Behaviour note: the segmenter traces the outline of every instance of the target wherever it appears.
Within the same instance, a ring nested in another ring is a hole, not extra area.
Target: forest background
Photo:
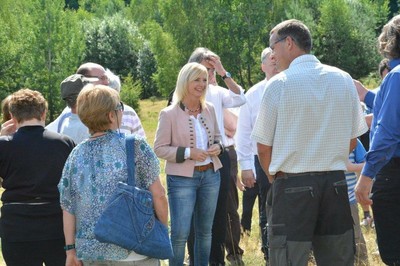
[[[0,0],[0,99],[21,88],[26,87],[42,92],[49,103],[48,121],[53,120],[66,105],[60,98],[60,82],[75,72],[80,63],[89,61],[99,63],[120,76],[123,83],[121,98],[140,113],[139,99],[165,98],[174,89],[177,74],[196,47],[204,46],[219,54],[226,69],[234,75],[235,80],[247,90],[264,77],[260,69],[260,53],[268,44],[270,29],[279,22],[291,18],[302,20],[310,28],[313,39],[313,53],[324,63],[336,66],[348,72],[356,79],[360,79],[371,88],[380,84],[376,69],[381,58],[377,51],[377,39],[382,27],[399,9],[399,1],[387,0],[295,0],[291,1],[275,0],[124,0]]]

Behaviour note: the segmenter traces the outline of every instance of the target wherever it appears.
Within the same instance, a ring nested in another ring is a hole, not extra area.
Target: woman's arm
[[[150,185],[149,190],[152,193],[153,199],[154,208],[156,213],[157,218],[165,225],[168,226],[168,202],[165,194],[165,190],[161,183],[159,178],[158,178]]]
[[[63,226],[64,230],[65,242],[66,246],[71,245],[75,245],[75,228],[76,224],[74,215],[64,210],[63,211]],[[73,249],[67,250],[66,253],[67,256],[66,261],[66,266],[81,266],[83,265],[81,261],[79,261],[76,255],[76,250],[74,247]]]

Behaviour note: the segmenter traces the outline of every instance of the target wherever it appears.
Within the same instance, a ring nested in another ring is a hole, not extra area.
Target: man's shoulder
[[[44,134],[44,138],[52,141],[53,144],[55,142],[53,141],[58,141],[58,142],[66,144],[70,147],[72,148],[76,145],[75,144],[72,138],[67,135],[60,133],[55,132],[47,129],[45,129]]]
[[[261,81],[252,86],[246,93],[246,96],[249,95],[253,94],[258,91],[264,89],[266,84],[267,84],[267,80],[265,79]]]
[[[135,109],[130,106],[124,103],[124,111],[132,112],[136,113],[136,111],[134,110]]]
[[[131,106],[124,104],[124,109],[123,116],[127,116],[132,117],[139,119],[139,118],[135,110]]]

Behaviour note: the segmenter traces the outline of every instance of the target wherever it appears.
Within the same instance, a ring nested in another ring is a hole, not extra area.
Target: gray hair
[[[201,63],[204,60],[206,60],[212,57],[215,57],[219,59],[219,56],[207,48],[203,47],[199,47],[195,49],[191,55],[188,61],[188,63],[193,62]]]
[[[261,54],[261,63],[264,63],[270,53],[272,53],[272,49],[268,47],[264,49]]]
[[[115,75],[111,70],[107,69],[106,70],[106,74],[109,80],[109,82],[108,86],[113,89],[120,93],[121,89],[121,82],[119,76]]]

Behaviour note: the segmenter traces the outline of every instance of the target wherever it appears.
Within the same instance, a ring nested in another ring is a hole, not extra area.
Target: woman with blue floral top
[[[89,129],[91,137],[77,146],[71,153],[65,165],[59,185],[64,224],[64,230],[66,245],[67,261],[66,265],[138,265],[142,266],[159,265],[159,261],[122,248],[113,244],[101,243],[94,238],[94,226],[116,188],[118,182],[126,182],[127,176],[127,168],[125,142],[125,136],[118,133],[124,107],[116,91],[106,86],[88,84],[80,93],[77,100],[77,111],[81,120]],[[159,179],[159,162],[151,148],[144,139],[138,136],[134,142],[135,157],[134,162],[127,163],[135,163],[135,177],[137,186],[149,190],[153,196],[155,212],[159,220],[167,226],[168,206],[164,188]]]

